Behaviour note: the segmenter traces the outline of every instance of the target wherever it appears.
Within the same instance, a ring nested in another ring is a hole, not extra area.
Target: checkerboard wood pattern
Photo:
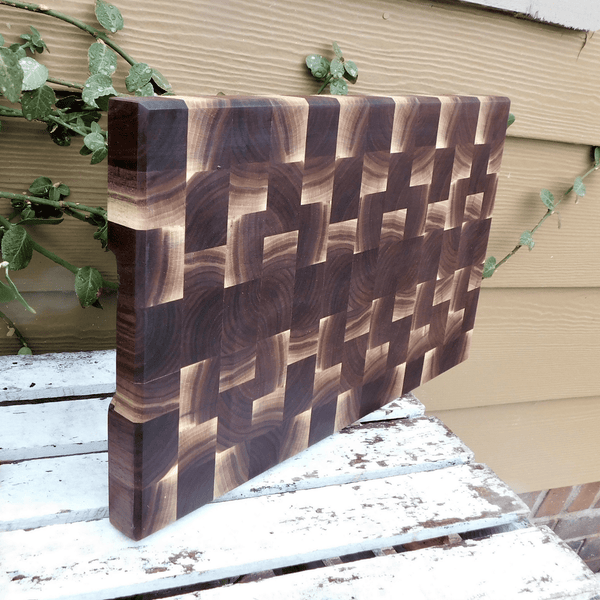
[[[133,539],[143,538],[466,359],[472,333],[510,102],[497,97],[314,97],[170,97],[111,100],[109,119],[109,243],[117,258],[120,283],[117,319],[117,391],[109,411],[109,478],[111,523]]]

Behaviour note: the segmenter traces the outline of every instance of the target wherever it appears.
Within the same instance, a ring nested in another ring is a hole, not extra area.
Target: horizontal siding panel
[[[587,193],[576,205],[576,197],[572,192],[559,207],[561,228],[558,216],[550,217],[534,236],[536,246],[531,253],[524,247],[483,284],[490,287],[600,287],[600,272],[590,267],[590,257],[600,255],[600,171],[592,173],[585,181]],[[499,260],[514,248],[522,233],[533,228],[547,211],[539,196],[542,188],[550,189],[557,201],[571,187],[576,176],[583,175],[593,164],[590,147],[586,146],[508,138],[505,146],[489,242],[488,255],[493,255]]]
[[[34,354],[53,352],[69,352],[112,349],[116,347],[115,331],[116,315],[116,295],[101,298],[103,310],[91,307],[82,310],[74,292],[65,292],[24,293],[24,298],[38,313],[34,315],[28,312],[16,301],[2,307],[3,312],[15,323],[27,340]],[[14,354],[20,349],[20,344],[14,335],[8,337],[8,328],[4,321],[0,318],[0,355]]]
[[[499,477],[518,493],[555,488],[598,481],[600,477],[600,435],[600,396],[596,395],[585,398],[564,398],[552,401],[534,402],[456,410],[432,411],[440,419],[474,451],[476,460],[484,462],[494,470]]]
[[[600,289],[505,289],[482,289],[472,341],[470,359],[418,388],[414,393],[430,411],[504,404],[523,403],[570,397],[584,398],[598,394],[600,387],[600,347],[598,341],[600,337]]]
[[[510,135],[591,144],[600,142],[597,66],[600,58],[600,39],[591,38],[581,53],[584,34],[463,5],[416,1],[374,0],[351,0],[342,4],[334,0],[304,0],[300,3],[232,0],[220,3],[210,0],[171,3],[167,12],[160,0],[133,0],[120,3],[127,27],[114,36],[136,60],[145,61],[162,70],[180,94],[311,94],[319,89],[302,63],[306,53],[331,53],[330,40],[335,38],[360,70],[359,84],[352,89],[357,93],[389,95],[406,93],[433,94],[499,94],[511,97],[514,111],[520,118]],[[0,32],[10,43],[34,23],[52,50],[43,59],[55,76],[82,81],[86,79],[86,52],[92,38],[46,16],[26,13],[3,6],[0,10]],[[51,6],[93,23],[93,3],[81,0],[56,0]],[[79,58],[71,58],[73,49],[81,53]]]

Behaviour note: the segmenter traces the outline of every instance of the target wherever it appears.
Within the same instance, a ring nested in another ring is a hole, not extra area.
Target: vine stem
[[[33,249],[44,256],[49,259],[75,274],[79,271],[79,268],[45,248],[30,238],[31,240]],[[118,283],[108,282],[103,278],[102,287],[108,289],[117,291],[119,287]],[[0,215],[0,224],[7,230],[16,225],[9,222],[4,216]],[[25,198],[27,197],[12,194],[18,198]],[[7,193],[0,193],[5,195]]]
[[[57,78],[52,77],[48,77],[47,80],[48,82],[63,86],[72,88],[82,90],[84,89],[84,85],[75,82],[71,82]]]
[[[556,207],[575,189],[573,184],[569,189],[565,191],[561,198],[558,200],[552,209],[548,209],[547,211],[531,231],[532,235],[539,229],[546,220],[556,212]],[[519,243],[502,259],[495,264],[494,272],[502,265],[518,252],[524,245]],[[600,168],[600,165],[595,164],[581,176],[582,181],[592,173]],[[580,199],[578,195],[576,199]]]
[[[328,75],[324,82],[320,88],[317,93],[317,95],[321,94],[321,93],[330,82],[332,80],[333,76],[330,74],[328,74]]]
[[[68,23],[75,26],[89,34],[95,38],[103,41],[106,45],[110,47],[132,66],[138,63],[124,51],[119,45],[114,42],[104,33],[78,19],[52,9],[45,5],[40,5],[27,2],[23,2],[19,0],[0,0],[0,4],[29,11],[48,15]]]
[[[31,240],[34,250],[73,273],[73,274],[77,274],[79,268],[70,263],[64,259],[63,259],[54,253],[48,250],[33,240]],[[103,277],[103,282],[102,287],[114,290],[118,290],[118,284],[106,281]]]
[[[8,327],[14,331],[14,335],[18,338],[20,342],[23,347],[30,348],[26,340],[14,323],[4,312],[0,311],[0,318],[6,323]]]
[[[64,201],[59,202],[43,198],[0,191],[0,198],[3,198],[13,200],[23,200],[37,204],[41,204],[61,209],[67,207],[76,210],[82,210],[102,217],[106,219],[106,213],[105,209],[87,206],[76,203]]]

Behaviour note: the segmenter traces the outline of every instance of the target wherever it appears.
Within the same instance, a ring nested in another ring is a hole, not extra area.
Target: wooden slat
[[[0,557],[3,565],[0,586],[10,600],[59,598],[63,599],[97,600],[196,583],[414,541],[511,522],[527,514],[528,508],[483,465],[462,465],[445,469],[315,489],[210,504],[141,542],[133,542],[111,527],[107,520],[50,526],[30,531],[14,531],[0,534]],[[42,548],[44,560],[30,560],[39,556]]]
[[[473,456],[472,452],[437,419],[421,418],[417,420],[381,422],[349,428],[318,443],[223,496],[215,501],[225,501],[386,477],[414,472],[432,470],[469,462]],[[29,461],[3,466],[0,472],[0,485],[3,490],[3,502],[0,517],[0,531],[9,531],[54,524],[96,519],[108,516],[107,477],[106,453]]]
[[[414,418],[424,415],[425,406],[410,392],[398,399],[394,400],[369,414],[359,419],[359,423],[365,423],[395,419]]]
[[[111,394],[115,391],[116,354],[113,350],[92,352],[68,353],[0,357],[0,370],[2,374],[2,381],[0,391],[0,405],[10,402],[25,402],[37,399],[60,398],[76,396]]]
[[[511,17],[477,8],[421,0],[400,3],[392,0],[353,2],[342,11],[334,0],[304,0],[291,6],[262,0],[251,3],[235,0],[216,7],[211,0],[171,5],[166,13],[160,0],[132,0],[119,6],[125,18],[125,29],[114,36],[134,58],[161,69],[180,94],[302,94],[317,93],[318,83],[313,81],[303,63],[305,55],[316,52],[332,56],[330,40],[338,40],[347,58],[357,62],[360,74],[354,93],[380,94],[425,93],[503,94],[511,97],[519,122],[514,127],[514,135],[572,142],[597,143],[600,137],[598,81],[596,75],[600,54],[600,39],[592,37],[580,53],[585,38],[584,34]],[[47,17],[2,7],[0,22],[12,25],[0,29],[8,43],[12,43],[33,24],[39,29],[52,52],[41,57],[54,76],[83,82],[87,76],[87,62],[77,57],[84,54],[93,39]],[[51,6],[94,23],[92,6],[77,0],[56,0]],[[316,15],[327,15],[327,36],[323,35],[322,23]],[[125,70],[121,60],[118,75],[120,91]],[[556,85],[556,81],[572,81],[577,93],[568,85]],[[186,50],[180,61],[173,59],[183,46]],[[360,36],[349,33],[354,26],[360,28]]]
[[[0,484],[2,488],[2,509],[0,517],[0,531],[8,531],[41,527],[49,525],[87,521],[108,517],[108,485],[106,452],[101,453],[66,456],[3,465],[0,469]]]
[[[1,408],[2,414],[0,421],[0,462],[4,462],[76,454],[107,451],[107,429],[106,418],[110,397],[101,397],[92,399],[61,401],[20,406],[6,406]]]
[[[600,289],[549,289],[523,290],[513,289],[482,290],[469,360],[417,389],[415,393],[431,411],[447,410],[486,405],[505,404],[596,396],[600,387],[600,371],[597,367],[600,356],[598,341],[600,337]]]
[[[543,402],[521,402],[523,395],[514,398],[520,403],[497,406],[479,407],[435,412],[443,421],[473,449],[477,458],[487,464],[518,493],[555,488],[598,481],[599,477],[600,435],[600,395],[583,398],[574,398]]]
[[[358,598],[393,598],[461,600],[476,598],[483,600],[501,600],[523,598],[530,600],[596,600],[600,595],[600,586],[594,576],[580,559],[547,528],[540,529],[532,527],[505,533],[481,540],[464,542],[450,548],[431,548],[286,575],[254,583],[245,583],[177,596],[171,600],[274,600],[284,597],[290,600],[310,600],[321,597],[333,600],[352,600]]]

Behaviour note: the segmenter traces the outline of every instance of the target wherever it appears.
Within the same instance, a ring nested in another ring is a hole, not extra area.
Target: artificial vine
[[[358,76],[358,69],[355,63],[349,60],[345,60],[342,52],[337,42],[333,41],[333,46],[335,57],[330,61],[320,55],[314,54],[308,55],[305,60],[307,67],[311,70],[311,74],[318,80],[323,82],[317,94],[321,94],[329,84],[330,87],[330,93],[334,95],[348,95],[348,86],[347,81],[353,84],[356,83]]]
[[[5,99],[21,107],[0,106],[0,118],[19,118],[44,123],[51,140],[59,146],[69,146],[76,137],[82,141],[81,155],[90,157],[91,164],[101,163],[108,155],[108,134],[98,122],[107,110],[110,96],[121,96],[114,87],[112,77],[116,69],[119,56],[131,65],[124,84],[131,95],[150,96],[173,93],[170,84],[159,71],[130,57],[106,32],[115,33],[123,28],[124,22],[119,9],[103,0],[95,0],[95,16],[103,31],[80,20],[45,6],[14,0],[0,0],[0,4],[36,13],[41,13],[68,23],[86,32],[95,39],[87,53],[89,76],[85,82],[75,82],[51,77],[47,68],[34,57],[49,49],[35,26],[20,36],[21,41],[8,46],[0,34],[0,92]],[[94,226],[93,237],[107,250],[107,210],[66,200],[70,195],[70,188],[62,182],[54,182],[41,175],[33,181],[26,193],[20,194],[0,190],[0,197],[10,200],[12,211],[8,216],[0,215],[1,265],[5,271],[6,283],[0,281],[0,302],[20,301],[28,311],[35,312],[25,301],[10,278],[9,271],[27,268],[35,250],[73,273],[75,290],[82,307],[101,307],[99,300],[102,290],[117,290],[118,284],[105,280],[97,269],[89,266],[77,267],[35,241],[27,229],[28,225],[59,225],[67,216]],[[22,346],[20,353],[32,353],[26,341],[12,321],[0,310],[0,316],[8,325],[10,334],[16,335]]]

